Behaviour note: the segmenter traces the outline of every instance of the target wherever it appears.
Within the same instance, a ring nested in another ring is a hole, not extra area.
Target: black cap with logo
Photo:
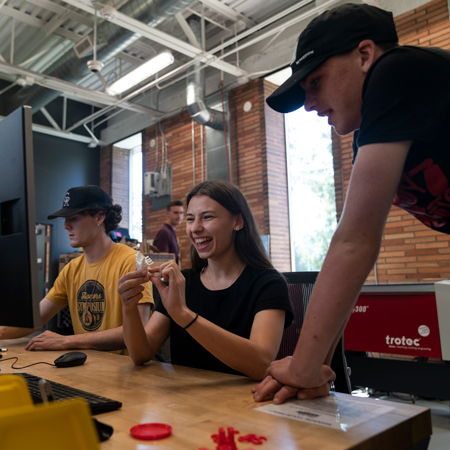
[[[75,187],[68,190],[64,198],[62,208],[54,213],[48,216],[48,219],[53,219],[59,217],[68,217],[79,213],[94,206],[107,207],[113,205],[113,200],[106,191],[99,187],[94,185],[87,185],[85,186]]]
[[[361,41],[369,39],[376,43],[385,42],[398,42],[398,37],[396,31],[392,13],[366,4],[345,4],[324,12],[310,22],[299,36],[295,53],[295,58],[291,64],[292,73],[291,77],[274,91],[266,100],[268,105],[273,109],[282,113],[287,113],[295,110],[303,106],[305,99],[305,93],[299,83],[314,70],[330,57],[350,50],[358,46]]]

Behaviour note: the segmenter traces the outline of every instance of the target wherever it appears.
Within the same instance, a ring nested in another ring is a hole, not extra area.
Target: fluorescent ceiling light
[[[106,89],[109,95],[117,95],[127,90],[143,81],[174,62],[174,57],[170,51],[164,51],[119,79]]]

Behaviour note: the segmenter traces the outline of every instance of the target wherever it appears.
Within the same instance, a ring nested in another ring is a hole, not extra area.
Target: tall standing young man
[[[450,233],[450,136],[447,131],[450,115],[450,91],[448,84],[450,73],[450,52],[437,48],[399,46],[392,14],[370,5],[346,4],[325,12],[313,20],[300,35],[292,68],[292,76],[267,99],[269,106],[280,112],[290,112],[304,105],[307,111],[316,111],[319,116],[325,116],[340,136],[354,131],[354,165],[342,215],[313,292],[299,340],[293,356],[273,363],[265,380],[253,389],[255,400],[262,401],[269,392],[275,392],[274,402],[279,403],[292,396],[303,398],[326,395],[335,375],[328,365],[339,337],[343,331],[365,280],[376,261],[386,220],[392,204],[407,210],[425,225],[437,231]]]
[[[27,350],[43,349],[47,350],[90,349],[124,352],[125,347],[122,330],[122,304],[117,290],[119,278],[136,268],[136,252],[126,245],[114,243],[109,236],[109,232],[116,229],[122,217],[122,209],[120,205],[114,204],[112,198],[99,186],[82,186],[69,189],[65,195],[62,208],[49,216],[49,220],[58,217],[65,218],[64,225],[73,248],[83,247],[83,254],[66,265],[57,278],[52,289],[40,303],[40,313],[44,325],[65,306],[69,307],[75,335],[64,336],[50,331],[46,331],[32,338],[26,346]],[[144,297],[140,301],[139,309],[144,325],[148,321],[153,303],[151,286],[146,285],[142,287]],[[26,336],[36,330],[11,327],[0,327],[0,339],[8,339]]]
[[[157,233],[153,241],[153,245],[156,247],[162,252],[175,254],[176,263],[179,264],[180,258],[179,246],[176,237],[176,230],[183,220],[184,213],[183,202],[179,200],[175,200],[167,203],[166,214],[166,221]]]

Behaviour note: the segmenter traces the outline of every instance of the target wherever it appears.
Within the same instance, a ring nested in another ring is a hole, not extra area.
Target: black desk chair
[[[293,354],[299,337],[306,311],[318,273],[319,272],[285,272],[283,274],[286,279],[288,286],[289,294],[294,310],[294,319],[290,326],[284,330],[283,336],[277,360]],[[337,377],[334,383],[336,392],[351,393],[351,385],[349,375],[349,369],[346,362],[344,351],[344,338],[342,334],[332,359],[331,366]]]

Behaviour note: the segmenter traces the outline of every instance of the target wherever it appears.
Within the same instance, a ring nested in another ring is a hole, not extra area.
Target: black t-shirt
[[[359,147],[370,144],[411,140],[412,144],[405,163],[403,174],[394,199],[393,204],[406,210],[427,226],[435,230],[450,234],[450,135],[448,131],[450,127],[450,52],[437,48],[426,48],[403,46],[390,50],[377,59],[368,72],[363,89],[362,123],[360,129],[355,134],[353,144],[355,158]]]
[[[293,321],[293,312],[289,297],[287,285],[282,276],[275,270],[253,268],[247,265],[237,280],[227,289],[211,291],[204,287],[200,279],[200,272],[190,269],[181,271],[186,279],[186,305],[191,310],[222,328],[241,337],[249,339],[254,317],[259,311],[270,309],[280,309],[286,311],[285,328]],[[173,364],[235,374],[240,374],[223,363],[209,352],[171,319],[170,328],[171,360]],[[160,299],[159,294],[155,292],[155,310],[170,318]]]

